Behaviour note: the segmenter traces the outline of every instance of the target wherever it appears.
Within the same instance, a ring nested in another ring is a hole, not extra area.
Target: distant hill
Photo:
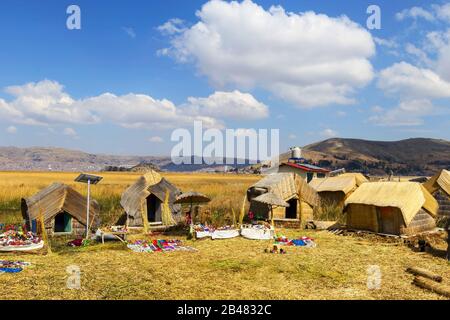
[[[0,170],[19,170],[50,171],[98,171],[102,170],[108,166],[115,167],[125,166],[132,167],[142,163],[153,163],[159,167],[163,166],[170,163],[170,159],[166,157],[159,157],[121,156],[85,153],[85,152],[60,148],[42,147],[23,148],[11,147],[0,147]]]
[[[304,157],[319,165],[335,169],[343,167],[351,171],[359,171],[371,174],[384,174],[388,173],[392,170],[396,175],[430,175],[441,169],[450,169],[450,141],[434,139],[419,138],[388,142],[382,141],[371,141],[356,139],[350,139],[335,138],[305,146],[303,154]]]
[[[204,161],[199,164],[189,164],[177,165],[172,162],[170,157],[138,156],[125,156],[98,154],[92,154],[80,151],[61,148],[43,147],[17,148],[18,147],[0,147],[0,170],[7,171],[66,171],[70,172],[87,171],[120,171],[143,172],[153,169],[164,171],[183,172],[208,171],[223,171],[228,168],[223,165],[208,165]],[[192,163],[198,162],[196,158],[192,157]],[[248,165],[244,164],[236,166],[241,168]]]
[[[433,175],[437,170],[445,168],[450,169],[450,141],[421,138],[390,142],[334,138],[309,145],[303,148],[303,156],[311,162],[323,167],[333,169],[345,168],[349,171],[356,171],[375,175],[388,173],[392,170],[395,175]],[[58,148],[44,148],[38,147],[30,148],[0,147],[0,170],[67,171],[100,171],[110,167],[118,167],[127,168],[131,171],[146,171],[149,167],[158,168],[163,171],[191,172],[198,171],[222,171],[226,168],[222,165],[209,165],[204,163],[195,165],[174,165],[169,157],[137,156],[122,156],[85,153],[81,151]],[[281,159],[286,161],[289,157],[289,153],[281,154]],[[241,169],[247,165],[239,165]]]

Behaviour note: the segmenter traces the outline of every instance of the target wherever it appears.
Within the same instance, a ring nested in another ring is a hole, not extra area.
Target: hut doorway
[[[286,202],[290,203],[289,204],[289,207],[286,208],[285,214],[285,218],[288,219],[297,219],[297,207],[298,203],[297,199],[292,199]]]
[[[378,217],[379,233],[390,234],[399,234],[399,225],[398,212],[396,208],[390,207],[381,207],[377,209]]]
[[[151,194],[147,199],[147,214],[148,222],[152,223],[157,222],[162,222],[160,214],[159,215],[161,202],[154,194]]]
[[[57,233],[71,233],[72,231],[72,216],[65,212],[61,212],[55,216],[54,225],[54,232]]]

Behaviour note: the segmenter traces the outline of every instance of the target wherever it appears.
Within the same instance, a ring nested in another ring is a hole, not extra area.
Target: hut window
[[[54,232],[57,233],[70,233],[72,230],[72,217],[68,214],[65,212],[61,212],[55,216]]]

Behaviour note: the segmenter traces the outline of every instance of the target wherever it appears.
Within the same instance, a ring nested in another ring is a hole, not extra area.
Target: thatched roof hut
[[[292,226],[298,227],[308,220],[312,219],[313,208],[319,204],[319,198],[317,194],[306,182],[303,178],[294,173],[276,173],[265,177],[252,186],[247,191],[247,198],[250,203],[250,211],[264,219],[268,219],[270,215],[270,206],[254,200],[258,197],[267,193],[272,193],[290,205],[286,208],[281,207],[274,210],[274,220],[280,224],[287,225],[282,223],[284,221],[293,222]]]
[[[141,177],[122,194],[121,204],[125,211],[127,219],[127,225],[131,227],[144,227],[145,220],[152,226],[168,226],[180,220],[181,206],[174,203],[177,197],[181,192],[177,187],[154,171],[150,171]],[[164,204],[167,198],[169,213],[172,217],[165,219],[163,203]]]
[[[438,203],[434,198],[421,184],[412,182],[374,182],[372,183],[364,183],[354,192],[348,198],[345,202],[345,210],[347,214],[347,227],[351,229],[367,230],[378,233],[398,235],[410,235],[432,230],[435,226],[435,220],[438,210]]]
[[[450,171],[446,170],[443,170],[437,174],[424,183],[423,185],[437,200],[439,204],[439,217],[445,217],[450,218]]]
[[[85,234],[86,229],[87,207],[87,199],[71,187],[61,183],[54,183],[31,197],[22,199],[22,214],[29,227],[33,229],[36,220],[42,213],[46,230],[49,235],[71,235],[80,236]],[[97,227],[100,220],[98,203],[93,199],[90,204],[90,216],[91,220],[90,227]]]
[[[343,209],[345,199],[360,186],[368,181],[362,174],[358,173],[346,173],[338,176],[321,179],[316,179],[312,180],[309,184],[319,195],[322,206],[335,206]]]

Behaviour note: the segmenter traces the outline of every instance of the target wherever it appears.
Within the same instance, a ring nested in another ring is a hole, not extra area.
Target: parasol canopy
[[[177,204],[184,204],[203,203],[207,203],[211,201],[211,199],[207,196],[203,194],[196,192],[189,192],[181,194],[177,197],[174,203]]]
[[[255,198],[254,201],[273,206],[282,207],[287,207],[291,206],[277,195],[273,193],[269,192],[261,195]]]

